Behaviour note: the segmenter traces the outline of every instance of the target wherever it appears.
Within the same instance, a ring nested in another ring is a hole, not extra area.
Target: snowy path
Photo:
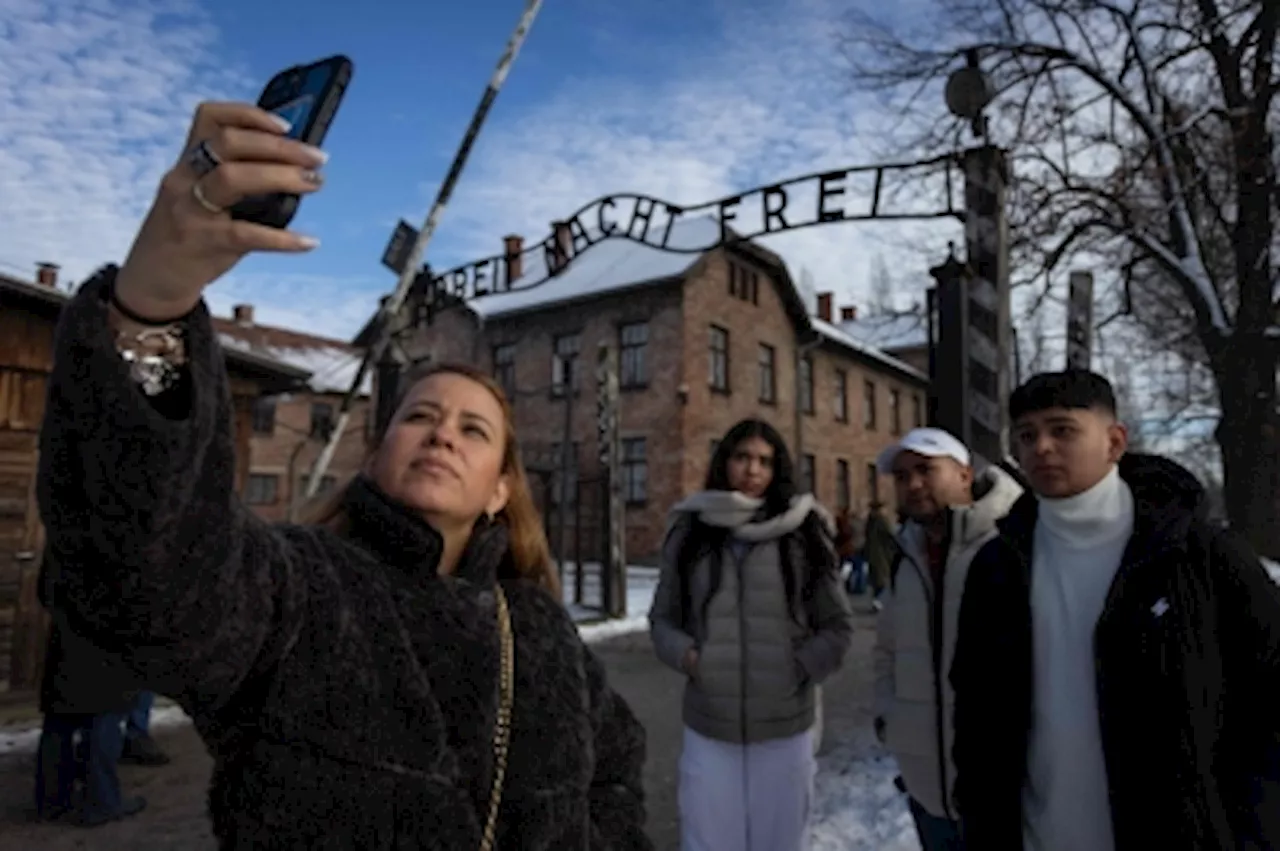
[[[839,744],[819,760],[819,772],[815,786],[815,800],[812,817],[810,851],[921,851],[904,795],[895,788],[893,781],[897,773],[894,761],[877,747],[860,741]]]

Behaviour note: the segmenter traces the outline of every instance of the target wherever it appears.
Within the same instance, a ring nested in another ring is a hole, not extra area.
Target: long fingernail
[[[304,148],[307,152],[308,156],[312,158],[317,166],[326,164],[329,158],[328,153],[319,148],[309,145],[304,144]]]
[[[272,113],[271,117],[278,125],[282,133],[288,133],[292,128],[292,123],[277,114]]]
[[[301,176],[304,181],[318,187],[323,184],[324,180],[323,174],[315,170],[304,170]]]
[[[320,242],[317,238],[310,236],[298,236],[298,245],[305,250],[311,250],[319,246]]]

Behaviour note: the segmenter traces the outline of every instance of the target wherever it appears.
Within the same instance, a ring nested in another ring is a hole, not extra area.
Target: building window
[[[774,347],[766,344],[760,344],[758,356],[759,376],[759,402],[771,404],[776,404],[776,353]]]
[[[877,468],[875,463],[868,463],[866,469],[867,481],[866,479],[867,494],[869,502],[875,502],[879,501],[879,478]]]
[[[556,337],[553,342],[552,375],[552,391],[556,396],[565,393],[566,378],[575,392],[580,386],[580,376],[581,370],[577,362],[581,343],[581,335],[576,333]]]
[[[623,324],[620,329],[620,387],[625,388],[644,387],[647,383],[646,353],[649,339],[649,326],[647,322]]]
[[[244,498],[247,505],[262,506],[277,504],[278,496],[279,476],[272,474],[263,474],[251,473],[246,483]]]
[[[810,357],[806,356],[801,359],[799,366],[799,402],[801,410],[807,414],[814,414],[814,371],[813,362]]]
[[[815,484],[815,456],[811,454],[802,454],[800,468],[800,488],[802,493],[813,493],[816,497]]]
[[[332,405],[326,402],[314,402],[311,407],[309,436],[313,438],[327,440],[332,432],[334,425],[334,409]]]
[[[729,292],[731,296],[758,305],[759,279],[758,272],[734,262],[729,262]]]
[[[837,422],[848,422],[848,401],[847,374],[845,370],[837,369],[835,372],[834,417]]]
[[[851,491],[850,470],[849,463],[845,460],[841,459],[836,461],[836,506],[838,511],[845,511],[851,506]]]
[[[864,428],[868,430],[875,430],[877,417],[876,404],[876,384],[872,381],[868,380],[864,382],[863,407],[864,416],[863,421]]]
[[[621,470],[624,501],[630,505],[640,505],[647,503],[647,479],[646,438],[624,438],[621,442]]]
[[[557,442],[551,445],[551,453],[555,466],[551,481],[551,504],[572,506],[577,504],[579,485],[578,461],[579,457],[580,444],[577,440],[570,445],[570,455],[568,463],[567,489],[564,485],[564,476],[565,460],[561,454],[562,444]],[[566,495],[568,501],[562,501],[562,493]]]
[[[509,401],[514,399],[516,390],[516,344],[503,344],[493,347],[494,374],[495,381],[501,386]]]
[[[896,435],[901,434],[901,395],[899,389],[891,389],[889,400],[891,434]]]
[[[920,396],[917,394],[912,396],[913,414],[913,427],[918,428],[924,426],[923,413],[923,404]]]
[[[252,412],[252,433],[271,436],[274,432],[277,403],[275,397],[260,397],[254,401]]]
[[[709,332],[709,381],[711,389],[721,392],[729,392],[729,331],[719,326],[711,325]]]

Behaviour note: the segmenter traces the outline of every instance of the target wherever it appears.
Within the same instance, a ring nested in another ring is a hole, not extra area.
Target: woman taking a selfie
[[[647,849],[641,781],[645,731],[614,692],[558,599],[557,581],[519,458],[509,407],[492,381],[470,367],[440,367],[411,381],[363,473],[333,499],[313,525],[271,527],[246,510],[234,494],[232,415],[225,367],[201,293],[250,251],[305,251],[315,243],[288,231],[232,220],[225,210],[246,195],[315,192],[322,154],[284,136],[280,121],[251,105],[207,103],[198,109],[184,159],[168,173],[125,263],[88,280],[63,313],[41,446],[40,505],[59,572],[59,599],[69,626],[124,660],[150,688],[176,699],[192,718],[215,761],[209,813],[223,849]]]
[[[806,847],[814,772],[815,688],[839,667],[852,639],[852,615],[840,584],[833,523],[811,494],[795,495],[789,451],[775,428],[759,420],[744,420],[729,430],[714,452],[704,490],[677,504],[663,551],[660,579],[650,616],[652,638],[658,658],[686,676],[683,749],[680,761],[679,792],[683,851],[800,851]]]

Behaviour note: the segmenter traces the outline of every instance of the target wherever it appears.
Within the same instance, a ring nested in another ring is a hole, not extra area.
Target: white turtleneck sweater
[[[1023,794],[1024,841],[1028,851],[1113,851],[1114,845],[1095,681],[1094,632],[1133,528],[1134,503],[1132,494],[1115,467],[1097,484],[1079,495],[1063,499],[1041,499],[1034,537],[1031,590],[1034,672],[1033,716],[1028,751],[1028,781]]]

